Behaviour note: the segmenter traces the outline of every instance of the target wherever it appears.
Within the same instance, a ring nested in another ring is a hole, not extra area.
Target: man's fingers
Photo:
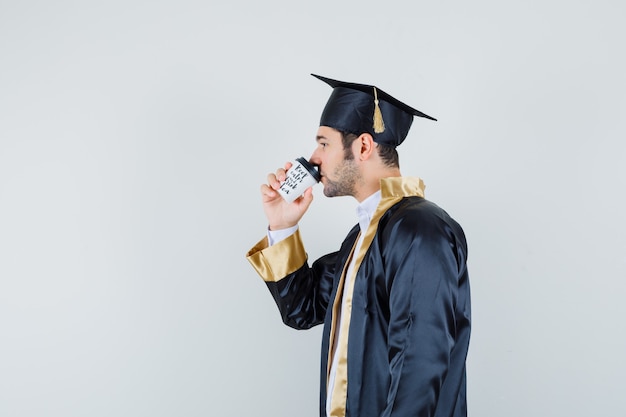
[[[275,176],[277,180],[281,182],[286,180],[286,172],[288,168],[282,169],[284,168],[279,168],[276,172]],[[291,164],[287,164],[290,166],[291,166]]]
[[[293,165],[289,162],[285,163],[285,168],[280,168],[274,173],[268,174],[267,181],[269,186],[275,190],[279,189],[281,184],[286,180],[286,171]]]
[[[306,189],[303,195],[303,198],[307,204],[309,206],[313,199],[313,189],[314,188],[310,187]]]
[[[275,198],[278,194],[275,190],[266,184],[262,184],[261,187],[261,193],[264,200],[264,201]]]
[[[280,180],[278,179],[276,174],[270,173],[267,177],[267,182],[269,186],[275,190],[277,190],[280,186]]]

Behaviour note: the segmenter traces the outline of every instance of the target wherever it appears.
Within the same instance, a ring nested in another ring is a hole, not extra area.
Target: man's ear
[[[363,133],[354,141],[359,145],[358,151],[360,160],[366,160],[370,158],[374,152],[376,145],[374,141],[372,136],[368,133]]]

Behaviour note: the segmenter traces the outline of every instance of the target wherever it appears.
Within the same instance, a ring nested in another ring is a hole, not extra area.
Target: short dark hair
[[[381,143],[377,143],[378,152],[381,159],[386,166],[395,168],[399,168],[399,156],[395,146]],[[352,159],[353,157],[352,153],[348,150],[351,148],[352,144],[359,136],[353,133],[346,132],[340,131],[342,138],[342,143],[345,153],[345,159]]]
[[[378,143],[378,152],[381,159],[386,166],[394,168],[399,168],[399,156],[395,146],[387,144]]]

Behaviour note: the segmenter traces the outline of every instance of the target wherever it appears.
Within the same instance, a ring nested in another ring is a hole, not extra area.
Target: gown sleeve
[[[465,382],[465,357],[469,340],[470,315],[469,306],[469,286],[466,264],[467,247],[463,233],[458,225],[438,217],[425,219],[413,216],[397,220],[385,230],[386,243],[383,256],[389,295],[388,351],[390,382],[387,397],[387,406],[382,415],[386,417],[444,416],[459,415],[460,408],[464,408],[466,404],[459,404],[456,398],[464,398]]]
[[[337,253],[327,255],[319,259],[310,267],[307,261],[307,256],[301,240],[299,231],[270,247],[265,237],[247,253],[247,259],[265,282],[277,305],[283,321],[286,325],[296,329],[307,329],[319,324],[323,323],[331,294]]]

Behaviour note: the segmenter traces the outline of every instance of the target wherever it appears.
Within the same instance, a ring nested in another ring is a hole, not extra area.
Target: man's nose
[[[312,154],[309,159],[309,163],[310,162],[315,165],[320,165],[320,161],[317,150],[315,150]]]

